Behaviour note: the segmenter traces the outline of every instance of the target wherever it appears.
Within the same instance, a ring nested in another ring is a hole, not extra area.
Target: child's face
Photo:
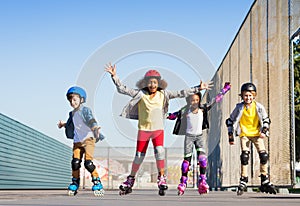
[[[79,95],[75,94],[71,94],[73,95],[70,95],[69,99],[68,99],[70,103],[71,107],[75,108],[73,109],[77,109],[79,108],[81,103],[81,99]]]
[[[199,106],[200,99],[198,95],[194,94],[195,95],[190,96],[190,103],[191,107],[196,108]]]
[[[156,92],[158,88],[158,84],[159,84],[157,79],[155,78],[150,78],[147,83],[147,87],[148,87],[150,93],[154,93]]]
[[[243,93],[242,91],[242,98],[244,102],[244,103],[249,104],[251,104],[254,99],[254,96],[252,92],[248,91],[244,91]]]

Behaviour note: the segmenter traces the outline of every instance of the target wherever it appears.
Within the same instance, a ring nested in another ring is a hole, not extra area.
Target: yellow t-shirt
[[[141,99],[138,104],[138,129],[141,130],[148,131],[163,130],[164,127],[163,122],[163,107],[164,95],[161,91],[157,91],[154,97],[152,98],[151,99],[149,94],[144,95]]]
[[[258,115],[256,111],[256,103],[254,102],[252,102],[252,104],[250,108],[246,108],[246,106],[244,106],[243,112],[240,120],[240,124],[241,132],[240,136],[255,137],[259,136],[260,134],[260,126],[259,119]]]

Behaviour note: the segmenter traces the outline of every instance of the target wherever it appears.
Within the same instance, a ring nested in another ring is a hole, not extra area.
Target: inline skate
[[[178,195],[183,195],[185,190],[187,186],[187,182],[188,178],[186,176],[182,176],[180,180],[180,183],[177,188],[178,190]]]
[[[206,181],[206,179],[207,179],[205,174],[201,174],[199,177],[198,186],[198,191],[200,195],[205,194],[209,192],[209,186]]]
[[[276,194],[275,186],[270,182],[268,175],[265,175],[261,174],[261,186],[259,188],[260,191],[264,193]]]
[[[119,186],[120,192],[119,190],[119,195],[126,195],[132,192],[132,188],[134,184],[135,180],[135,177],[133,176],[128,176],[126,181],[125,181]]]
[[[92,191],[93,191],[95,196],[102,196],[104,195],[104,191],[103,186],[99,177],[95,178],[93,176],[92,181],[94,185],[92,187]]]
[[[166,181],[166,177],[163,175],[159,176],[158,175],[157,183],[159,190],[159,194],[160,196],[164,196],[165,194],[165,192],[168,188]]]
[[[74,196],[78,193],[78,189],[80,184],[80,179],[78,178],[74,178],[73,176],[72,181],[72,182],[68,187],[68,195],[70,196]]]
[[[240,179],[240,183],[237,190],[237,195],[242,195],[246,190],[247,192],[247,189],[248,177],[243,177],[243,175]]]

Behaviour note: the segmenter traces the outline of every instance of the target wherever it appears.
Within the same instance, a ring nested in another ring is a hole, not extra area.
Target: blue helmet
[[[83,102],[87,102],[86,101],[87,96],[85,90],[80,87],[76,86],[72,86],[74,87],[69,88],[66,95],[67,97],[68,98],[70,94],[77,94],[81,97],[79,98],[83,98]]]

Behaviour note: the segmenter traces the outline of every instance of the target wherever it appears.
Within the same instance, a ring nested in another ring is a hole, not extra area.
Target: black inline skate
[[[276,194],[275,186],[270,182],[268,175],[265,175],[261,174],[261,186],[259,188],[260,191],[264,193]]]
[[[128,176],[126,181],[125,181],[119,186],[120,192],[119,190],[119,195],[126,195],[132,192],[132,188],[134,184],[135,180],[135,177],[133,176]]]
[[[168,188],[166,181],[166,177],[163,175],[159,176],[158,175],[157,183],[159,190],[159,194],[160,196],[164,196],[166,191]]]
[[[247,189],[248,177],[243,177],[243,175],[240,179],[240,181],[237,191],[237,195],[242,195],[246,190],[247,192]]]

